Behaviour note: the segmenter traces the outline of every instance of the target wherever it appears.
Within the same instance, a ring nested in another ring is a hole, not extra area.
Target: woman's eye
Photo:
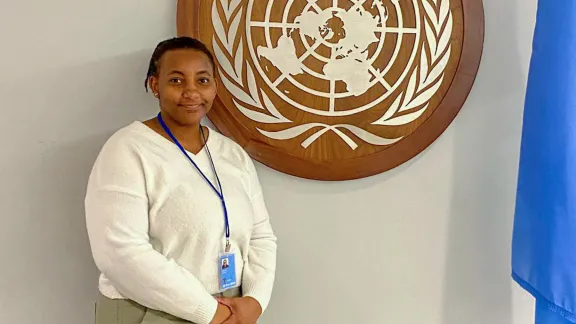
[[[173,78],[169,80],[170,83],[174,83],[178,84],[182,82],[182,80],[178,78]]]
[[[200,83],[205,84],[210,82],[211,81],[207,78],[200,78],[199,81]]]

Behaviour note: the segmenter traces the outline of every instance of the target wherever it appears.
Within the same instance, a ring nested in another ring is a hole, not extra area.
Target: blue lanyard
[[[223,209],[224,213],[226,242],[226,252],[229,252],[230,246],[229,240],[230,236],[230,229],[227,210],[221,183],[217,174],[215,166],[209,150],[203,130],[202,126],[200,124],[200,129],[206,151],[207,153],[218,184],[218,189],[216,188],[201,170],[197,165],[190,157],[180,143],[173,134],[165,123],[162,118],[161,113],[156,116],[158,120],[165,131],[188,159],[194,166],[200,174],[206,181],[210,186],[219,198],[222,204]]]

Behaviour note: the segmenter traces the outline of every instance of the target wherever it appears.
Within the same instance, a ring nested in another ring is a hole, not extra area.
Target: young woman
[[[271,227],[259,181],[252,160],[239,145],[218,133],[200,125],[201,120],[211,108],[217,89],[214,57],[200,41],[191,38],[181,37],[167,40],[157,46],[151,59],[145,84],[159,101],[160,111],[157,117],[143,122],[134,122],[115,133],[106,143],[98,156],[90,176],[85,203],[87,227],[94,260],[101,273],[99,284],[100,295],[96,307],[96,324],[139,323],[254,324],[269,303],[275,277],[276,259],[276,238]]]

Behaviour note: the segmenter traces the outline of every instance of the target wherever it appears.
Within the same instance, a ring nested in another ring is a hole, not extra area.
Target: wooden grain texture
[[[178,0],[177,7],[177,35],[182,36],[197,37],[199,30],[198,20],[199,8],[200,0]]]
[[[220,132],[238,142],[256,160],[276,170],[299,177],[318,180],[348,180],[371,176],[394,168],[409,160],[424,150],[441,135],[454,119],[464,104],[474,83],[481,59],[484,39],[484,22],[483,5],[481,0],[462,0],[458,5],[452,5],[452,11],[459,14],[454,17],[454,29],[457,33],[453,40],[453,53],[446,73],[450,74],[451,82],[444,82],[438,91],[439,95],[430,100],[435,109],[430,109],[419,119],[406,125],[379,129],[381,135],[409,134],[398,143],[387,146],[361,145],[354,151],[334,134],[329,131],[307,149],[300,147],[302,140],[317,130],[310,130],[294,140],[277,141],[267,138],[256,130],[256,126],[269,131],[279,130],[281,125],[257,125],[240,113],[233,103],[231,94],[227,92],[221,81],[218,96],[208,116]],[[211,16],[212,0],[179,0],[177,18],[178,35],[185,35],[198,38],[211,47],[213,34]],[[275,96],[271,91],[266,91],[268,95],[283,115],[299,124],[316,122],[329,124],[346,123],[368,127],[392,102],[393,96],[383,101],[379,106],[362,113],[346,117],[330,119],[287,106],[285,102]],[[303,94],[305,100],[315,107],[326,107],[326,102],[320,98]],[[302,78],[302,82],[317,88],[325,87],[321,81]],[[378,89],[371,89],[365,94],[369,99],[379,96]],[[409,39],[402,55],[399,60],[406,59],[410,45]],[[255,15],[263,15],[264,7],[255,7],[253,11]],[[310,68],[321,70],[322,65],[310,61]],[[362,100],[362,98],[353,98],[348,101],[350,106],[356,104],[355,100]],[[392,67],[391,73],[401,73],[398,67]],[[389,52],[393,43],[385,44],[384,48]],[[280,13],[273,13],[273,19],[281,19]],[[342,131],[352,138],[357,139],[350,131]],[[266,90],[265,84],[259,80],[260,89]],[[247,59],[245,64],[251,64]]]

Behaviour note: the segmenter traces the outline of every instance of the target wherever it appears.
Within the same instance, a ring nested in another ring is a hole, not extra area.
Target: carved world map
[[[295,20],[304,35],[308,36],[314,41],[323,41],[337,38],[337,43],[331,46],[331,55],[327,63],[323,68],[323,74],[332,79],[342,81],[346,84],[347,90],[355,95],[362,95],[371,87],[370,82],[372,76],[370,72],[371,64],[368,60],[368,46],[379,41],[374,32],[382,22],[380,16],[374,16],[361,5],[352,10],[340,10],[336,11],[332,8],[325,9],[318,12],[309,11],[297,16]],[[297,55],[295,45],[290,35],[281,35],[277,47],[258,47],[258,54],[267,58],[284,74],[296,75],[304,73]],[[329,24],[329,20],[339,20],[340,24]],[[340,30],[334,31],[332,25],[341,25]],[[376,1],[371,7],[376,8]]]

